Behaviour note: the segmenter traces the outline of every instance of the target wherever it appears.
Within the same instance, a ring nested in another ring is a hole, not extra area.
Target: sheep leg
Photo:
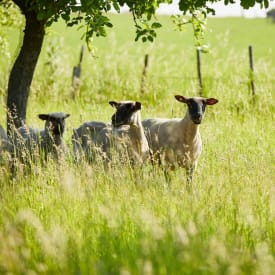
[[[9,161],[10,177],[11,181],[12,180],[15,178],[17,170],[17,165],[15,157],[12,157]]]
[[[194,170],[195,170],[195,166],[193,164],[192,166],[188,166],[186,169],[186,173],[187,185],[187,189],[190,190],[192,186],[191,183],[192,185]]]
[[[166,183],[171,183],[171,175],[169,169],[168,169],[164,167],[163,166],[163,170],[165,178]]]

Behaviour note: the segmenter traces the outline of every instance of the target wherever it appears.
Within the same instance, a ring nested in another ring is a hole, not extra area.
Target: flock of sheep
[[[186,169],[187,182],[190,183],[199,157],[202,150],[202,144],[199,130],[199,126],[202,121],[205,111],[206,106],[216,104],[219,100],[212,98],[195,97],[189,98],[179,95],[175,95],[176,100],[187,105],[187,110],[184,118],[174,118],[170,119],[160,118],[156,118],[141,120],[141,103],[133,101],[109,101],[110,105],[116,109],[109,123],[94,121],[83,123],[80,127],[73,130],[72,141],[74,158],[77,163],[83,160],[91,162],[96,161],[97,156],[101,158],[108,164],[116,160],[121,163],[126,162],[130,163],[131,165],[142,164],[148,160],[155,161],[167,171],[178,167],[182,167]],[[32,163],[38,158],[46,160],[50,157],[58,159],[67,152],[63,139],[65,127],[65,121],[70,115],[60,112],[46,114],[40,114],[39,118],[45,121],[45,127],[42,131],[27,126],[23,126],[13,131],[12,135],[8,136],[0,125],[0,134],[1,138],[0,149],[0,153],[6,152],[10,155],[12,160],[20,161],[20,163],[28,164]]]

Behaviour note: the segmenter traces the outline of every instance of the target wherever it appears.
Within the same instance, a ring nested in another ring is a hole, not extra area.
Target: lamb
[[[160,118],[146,119],[142,121],[149,144],[151,151],[152,149],[153,156],[157,157],[160,163],[163,164],[166,171],[170,169],[172,170],[177,166],[182,167],[186,169],[187,183],[189,188],[193,175],[195,169],[200,155],[202,151],[202,143],[199,128],[205,113],[206,106],[215,104],[219,101],[214,98],[206,98],[198,97],[188,98],[177,94],[175,97],[177,101],[187,104],[188,108],[184,118],[174,118],[170,119]]]
[[[91,162],[94,158],[93,152],[95,148],[95,145],[97,137],[100,131],[104,128],[108,126],[110,126],[110,124],[103,122],[96,121],[92,121],[90,122],[86,122],[82,124],[82,125],[75,129],[73,129],[72,141],[74,156],[76,161],[78,162],[82,159],[85,158],[89,161]]]
[[[55,159],[59,159],[61,155],[65,153],[65,145],[63,140],[63,136],[65,128],[65,119],[71,115],[60,112],[53,112],[55,113],[43,114],[39,114],[39,118],[45,121],[45,126],[44,130],[40,130],[27,126],[23,126],[14,131],[13,144],[15,148],[13,150],[17,157],[27,161],[34,160],[41,155],[46,161],[49,156],[53,156]]]
[[[94,143],[99,147],[106,156],[108,160],[114,160],[114,153],[118,153],[119,161],[120,163],[125,161],[131,164],[141,164],[148,159],[149,153],[149,147],[144,131],[141,121],[141,116],[140,112],[141,108],[141,103],[136,101],[122,101],[118,102],[114,101],[110,101],[109,103],[112,107],[116,108],[116,112],[112,115],[112,125],[104,128],[100,131]]]

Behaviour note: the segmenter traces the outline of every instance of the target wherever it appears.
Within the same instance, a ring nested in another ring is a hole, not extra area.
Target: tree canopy
[[[157,8],[162,4],[173,4],[172,0],[104,0],[95,1],[85,0],[3,0],[0,4],[6,7],[13,7],[12,3],[15,3],[20,9],[24,15],[28,12],[34,12],[37,16],[37,20],[44,22],[45,26],[50,26],[53,22],[57,22],[60,18],[64,20],[68,26],[79,25],[85,27],[84,36],[88,44],[89,39],[94,36],[106,36],[106,29],[113,26],[108,16],[108,12],[113,11],[120,13],[121,7],[128,6],[133,18],[134,24],[136,28],[136,41],[141,37],[144,42],[148,40],[153,41],[156,36],[156,29],[162,26],[157,21],[155,16]],[[191,23],[194,25],[194,34],[201,32],[204,25],[202,18],[206,18],[207,14],[215,15],[215,10],[209,5],[216,2],[223,2],[227,5],[237,2],[233,0],[178,0],[178,6],[183,15],[191,15],[191,19],[187,20],[175,20],[177,25]],[[240,4],[244,9],[248,9],[252,7],[257,3],[266,8],[270,5],[268,0],[241,0]],[[13,12],[6,11],[3,18],[8,18]]]
[[[89,47],[90,39],[95,36],[107,36],[106,28],[112,27],[112,23],[107,13],[114,10],[119,14],[123,6],[127,5],[133,17],[133,23],[136,28],[136,35],[135,40],[149,41],[153,41],[157,35],[156,30],[162,26],[157,20],[156,13],[157,8],[163,3],[172,4],[173,0],[100,0],[96,1],[86,0],[0,0],[0,24],[16,24],[14,5],[18,7],[25,18],[25,26],[22,47],[10,73],[7,98],[7,108],[8,112],[7,119],[8,133],[13,126],[18,127],[25,123],[28,97],[33,75],[42,45],[46,27],[51,25],[61,19],[64,20],[67,26],[79,25],[84,30],[83,35]],[[183,16],[188,15],[188,18],[179,16],[175,16],[173,20],[180,30],[183,25],[190,23],[193,27],[194,35],[199,46],[205,26],[205,20],[208,14],[215,14],[215,10],[208,5],[217,2],[223,2],[227,5],[235,3],[235,0],[179,0],[177,4]],[[269,5],[269,0],[241,0],[240,5],[246,9],[253,7],[257,3],[267,8]],[[0,40],[0,47],[1,49],[1,42],[4,46],[4,42]]]
[[[14,26],[16,27],[20,27],[23,25],[23,21],[21,16],[18,16],[19,14],[18,8],[16,6],[12,1],[2,0],[2,2],[0,2],[0,27],[1,25],[0,29],[0,54],[6,58],[10,59],[10,53],[8,49],[8,44],[6,38],[6,32],[4,31],[7,29],[2,27]]]

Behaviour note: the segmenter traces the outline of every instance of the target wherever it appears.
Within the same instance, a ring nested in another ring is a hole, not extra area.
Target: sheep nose
[[[200,124],[202,120],[202,115],[199,113],[195,114],[193,116],[193,122],[196,124]]]

